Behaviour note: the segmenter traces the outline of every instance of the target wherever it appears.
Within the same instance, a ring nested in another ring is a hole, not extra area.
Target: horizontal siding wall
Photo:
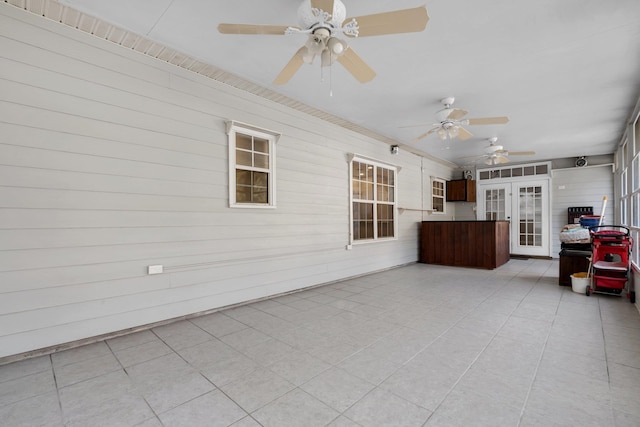
[[[607,196],[604,224],[614,224],[614,177],[611,165],[603,165],[578,168],[558,169],[552,171],[552,227],[551,231],[552,241],[552,256],[558,259],[560,250],[559,234],[563,226],[567,224],[568,208],[573,207],[591,206],[595,215],[600,215],[603,203],[603,197]]]
[[[281,293],[417,261],[418,226],[429,206],[429,175],[451,177],[449,168],[403,151],[392,157],[386,144],[89,35],[0,2],[0,264],[0,358]],[[277,145],[277,210],[232,209],[228,207],[228,150],[224,124],[228,118],[283,133]],[[399,229],[398,240],[346,247],[349,241],[349,152],[398,165]],[[166,273],[147,276],[147,265],[163,264]]]

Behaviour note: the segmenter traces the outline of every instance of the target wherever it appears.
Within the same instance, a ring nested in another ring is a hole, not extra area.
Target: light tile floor
[[[416,264],[287,295],[33,359],[0,366],[0,426],[236,426],[334,426],[640,426],[640,315],[628,299],[604,295],[584,296],[557,285],[557,260],[513,260],[495,271],[462,269]]]

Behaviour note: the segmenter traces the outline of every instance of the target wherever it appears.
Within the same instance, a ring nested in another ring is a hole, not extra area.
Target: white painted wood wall
[[[603,204],[603,196],[607,197],[604,223],[615,224],[614,211],[614,177],[611,165],[578,167],[552,170],[551,190],[552,196],[552,226],[551,230],[552,246],[552,254],[553,258],[559,258],[560,246],[559,234],[563,226],[567,224],[568,207],[592,206],[594,215],[600,215]]]
[[[429,175],[451,178],[450,168],[402,151],[393,157],[385,144],[73,29],[0,2],[0,358],[357,275],[416,261],[418,254],[418,223],[428,217]],[[355,245],[349,252],[349,196],[348,153],[357,153],[402,167],[398,181],[400,215],[397,241]],[[226,119],[236,120],[283,133],[277,147],[277,210],[229,209]],[[163,264],[165,274],[147,276],[147,265]]]

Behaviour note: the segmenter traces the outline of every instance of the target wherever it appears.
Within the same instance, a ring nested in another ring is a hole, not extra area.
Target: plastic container
[[[583,228],[587,228],[595,226],[598,226],[600,221],[600,216],[594,215],[582,215],[579,220],[580,224]]]
[[[587,272],[579,272],[571,275],[572,290],[577,293],[585,294],[588,286],[590,286],[591,276],[590,278]]]

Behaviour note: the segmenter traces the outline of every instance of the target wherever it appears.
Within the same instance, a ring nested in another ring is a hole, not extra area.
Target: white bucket
[[[575,273],[571,275],[572,290],[577,293],[585,294],[586,292],[587,286],[591,286],[590,285],[591,278],[589,277],[587,272],[578,272],[580,273]]]

